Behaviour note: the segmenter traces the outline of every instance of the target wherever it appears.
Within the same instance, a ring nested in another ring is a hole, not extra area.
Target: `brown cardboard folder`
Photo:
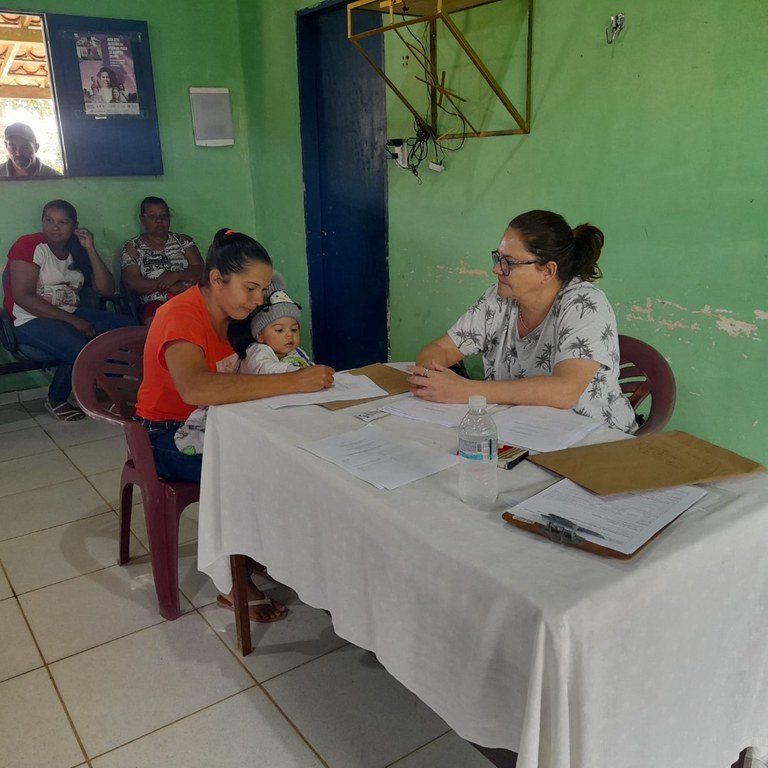
[[[388,395],[402,394],[409,391],[409,386],[407,380],[409,373],[384,364],[377,363],[349,371],[351,374],[368,376],[374,383],[387,391]],[[338,401],[322,404],[323,407],[329,410],[337,410],[381,399],[380,397],[359,400],[345,401]]]
[[[530,457],[530,461],[553,471],[598,494],[604,495],[648,490],[715,481],[765,471],[763,466],[753,461],[682,431],[671,431],[620,441],[572,448]]]

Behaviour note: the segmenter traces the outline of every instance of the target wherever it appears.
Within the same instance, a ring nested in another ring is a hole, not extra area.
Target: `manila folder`
[[[753,461],[682,431],[669,431],[620,441],[566,449],[530,457],[530,461],[553,471],[598,494],[603,495],[641,491],[691,484],[711,482],[764,471],[764,467]]]
[[[356,375],[365,375],[381,388],[386,390],[389,396],[409,392],[409,385],[407,381],[409,373],[384,364],[372,364],[367,366],[349,371],[349,373]],[[323,407],[329,410],[337,410],[373,401],[382,398],[368,398],[359,400],[347,401],[335,401],[322,404]]]

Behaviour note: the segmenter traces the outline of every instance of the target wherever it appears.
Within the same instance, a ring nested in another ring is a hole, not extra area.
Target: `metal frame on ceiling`
[[[348,5],[348,38],[409,110],[417,121],[431,136],[446,139],[526,134],[530,133],[531,117],[531,92],[533,17],[533,0],[523,0],[527,5],[527,46],[525,104],[521,111],[517,108],[451,17],[453,13],[466,12],[474,8],[495,3],[502,0],[356,0]],[[437,23],[443,23],[460,47],[480,73],[492,91],[512,118],[516,127],[502,130],[484,130],[470,122],[460,104],[467,100],[446,86],[446,72],[438,74]],[[408,46],[426,75],[427,80],[418,79],[428,85],[430,97],[429,116],[425,117],[417,110],[377,63],[366,52],[360,41],[368,37],[420,24],[429,25],[429,51],[426,56],[415,46]],[[438,133],[438,112],[445,99],[471,130],[460,133]],[[356,33],[354,23],[357,12],[376,12],[382,15],[382,24],[377,29]]]

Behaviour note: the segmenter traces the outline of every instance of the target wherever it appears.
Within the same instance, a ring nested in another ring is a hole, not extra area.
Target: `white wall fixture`
[[[195,141],[196,146],[215,147],[234,145],[234,136],[230,102],[229,88],[198,88],[192,87],[189,89]]]

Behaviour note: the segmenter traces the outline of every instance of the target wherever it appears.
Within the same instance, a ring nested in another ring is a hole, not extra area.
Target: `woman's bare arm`
[[[445,334],[422,349],[419,353],[416,360],[416,365],[429,368],[434,363],[447,367],[452,366],[464,358],[463,354],[458,348],[449,336]]]
[[[240,402],[283,394],[318,391],[332,386],[334,369],[319,365],[285,374],[253,375],[212,372],[208,370],[204,350],[189,341],[176,341],[168,344],[164,350],[167,367],[182,400],[191,405],[213,405]]]
[[[524,405],[540,405],[566,409],[574,408],[600,367],[599,363],[586,359],[560,361],[555,367],[551,375],[512,380],[488,381],[469,380],[461,377],[441,365],[431,368],[428,377],[414,375],[409,379],[413,393],[426,400],[445,403],[466,403],[470,395],[484,395],[489,403]]]
[[[90,231],[84,228],[77,228],[74,233],[86,251],[89,259],[92,270],[92,281],[94,290],[101,296],[108,296],[114,294],[115,288],[114,276],[104,263],[95,247],[93,235]]]

